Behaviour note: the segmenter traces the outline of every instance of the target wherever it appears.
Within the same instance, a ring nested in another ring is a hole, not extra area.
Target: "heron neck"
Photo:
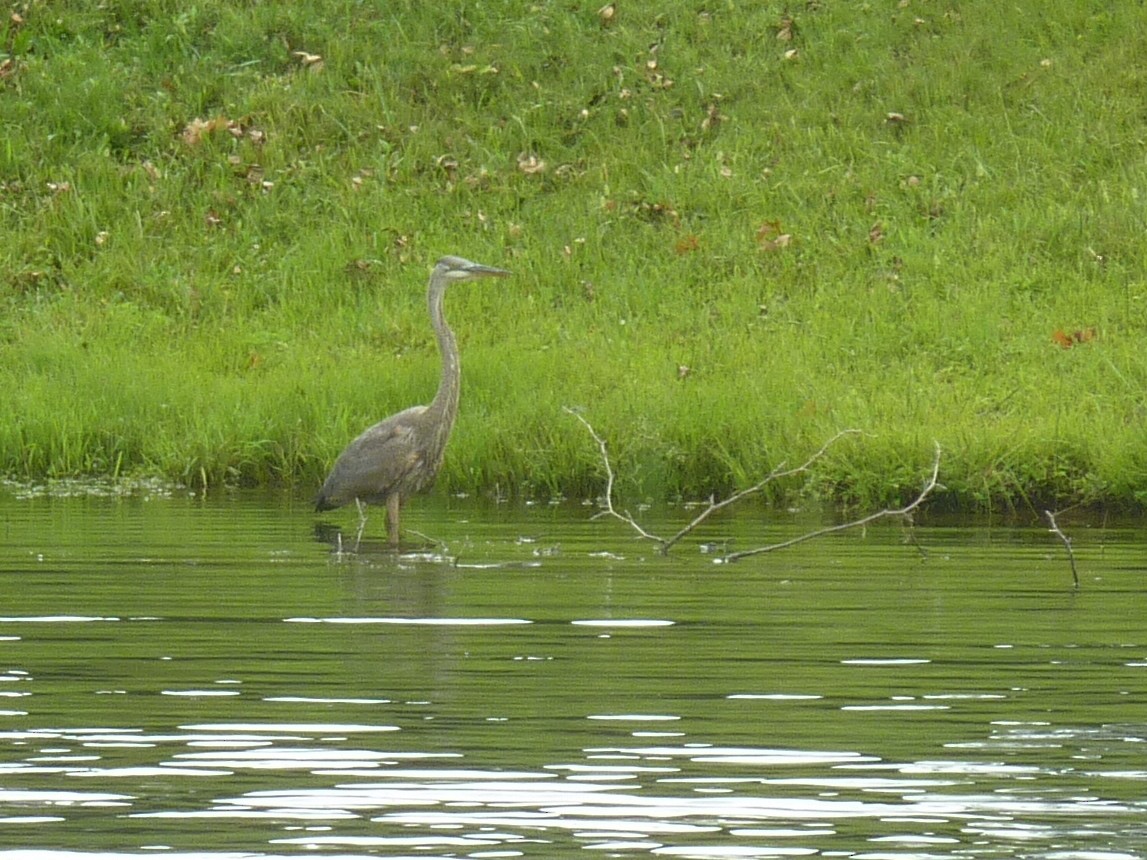
[[[442,372],[438,390],[428,409],[441,415],[447,433],[457,413],[460,390],[460,361],[455,337],[445,318],[443,306],[447,283],[443,280],[436,279],[431,283],[428,293],[428,303],[432,326],[436,335],[442,362]]]

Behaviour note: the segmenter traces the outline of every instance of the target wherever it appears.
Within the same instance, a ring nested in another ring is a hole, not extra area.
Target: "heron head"
[[[456,256],[445,256],[438,260],[435,269],[437,274],[452,282],[468,280],[483,277],[506,277],[510,275],[510,271],[484,265]]]

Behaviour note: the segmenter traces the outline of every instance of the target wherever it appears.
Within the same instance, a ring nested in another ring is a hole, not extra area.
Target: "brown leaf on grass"
[[[207,120],[197,117],[189,122],[179,134],[184,143],[190,146],[195,146],[201,144],[205,138],[224,130],[235,139],[246,139],[259,145],[265,143],[265,133],[259,130],[246,125],[244,121],[231,120],[223,116],[218,116]]]
[[[263,167],[256,163],[248,165],[245,174],[245,178],[248,183],[253,186],[263,186],[265,182],[264,178],[265,174]]]
[[[706,107],[706,115],[701,124],[701,130],[704,132],[715,131],[727,117],[721,113],[716,100],[715,100]],[[721,96],[715,96],[718,100]]]
[[[644,62],[644,75],[647,82],[654,90],[666,90],[674,87],[674,80],[668,77],[660,71],[659,59],[654,55]],[[654,54],[659,46],[655,45],[650,48],[651,54]]]
[[[545,172],[547,166],[545,161],[539,158],[535,154],[523,152],[518,155],[517,162],[518,169],[523,173],[527,175],[533,175]]]
[[[1052,342],[1064,349],[1069,349],[1076,345],[1081,344],[1089,343],[1095,340],[1097,335],[1096,328],[1092,326],[1069,333],[1061,329],[1055,330],[1052,334]]]
[[[221,128],[226,127],[227,120],[221,117],[206,120],[196,117],[185,126],[181,133],[181,137],[184,143],[193,146],[202,142],[203,138]]]
[[[667,223],[677,226],[680,224],[680,216],[676,209],[670,204],[656,201],[637,199],[629,204],[631,213],[638,219],[652,224]]]
[[[15,63],[11,57],[7,57],[0,61],[0,81],[9,77],[15,72]]]
[[[700,243],[697,235],[689,234],[678,239],[675,245],[675,250],[676,254],[681,255],[691,253],[700,249]]]
[[[795,35],[795,22],[790,16],[786,16],[781,19],[778,27],[776,37],[780,41],[787,42],[791,42]]]
[[[870,244],[875,245],[881,243],[885,237],[885,233],[883,225],[879,222],[875,222],[871,227],[868,233],[868,240]]]
[[[765,240],[773,238],[783,232],[781,222],[777,219],[763,221],[756,234],[758,240]]]
[[[312,72],[318,72],[322,70],[324,63],[323,56],[303,51],[295,51],[292,55],[298,57],[302,66]]]
[[[756,232],[756,239],[761,250],[768,252],[778,251],[789,246],[792,241],[792,235],[784,232],[778,219],[763,222]]]
[[[434,161],[437,168],[444,172],[450,179],[453,179],[460,164],[453,155],[448,153],[437,156]]]

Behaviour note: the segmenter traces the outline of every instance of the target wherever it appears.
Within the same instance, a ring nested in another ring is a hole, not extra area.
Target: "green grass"
[[[452,490],[584,494],[603,486],[596,446],[563,406],[577,407],[609,441],[623,494],[631,498],[695,497],[747,485],[782,461],[800,462],[842,427],[870,434],[840,444],[816,466],[808,492],[866,506],[912,497],[930,464],[933,439],[943,445],[944,504],[968,509],[1090,502],[1139,507],[1147,498],[1147,242],[1147,21],[1134,4],[859,3],[623,4],[607,26],[593,4],[296,2],[28,2],[0,30],[0,298],[0,472],[19,478],[87,474],[158,475],[198,484],[269,483],[314,487],[343,444],[369,422],[433,395],[439,365],[424,309],[424,277],[437,255],[451,252],[515,270],[512,281],[455,288],[446,308],[463,347],[464,402],[439,485]],[[1094,339],[1065,350],[1052,335],[1094,329]],[[186,132],[193,120],[218,121],[197,137]]]

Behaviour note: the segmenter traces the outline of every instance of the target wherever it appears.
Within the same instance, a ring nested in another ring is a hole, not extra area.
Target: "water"
[[[732,565],[716,565],[692,539],[663,559],[615,522],[588,522],[584,506],[502,506],[418,501],[406,525],[432,533],[444,544],[395,556],[367,539],[359,556],[341,555],[300,501],[239,495],[207,500],[142,491],[128,498],[22,498],[0,491],[0,859],[95,857],[618,857],[767,858],[793,855],[865,858],[1129,858],[1147,855],[1147,606],[1143,530],[1074,527],[1082,584],[1076,593],[1063,549],[1044,529],[919,528],[923,556],[895,526],[836,536]],[[742,549],[796,534],[794,523],[765,529],[759,512],[745,510],[706,529],[702,541],[731,536]],[[666,532],[690,514],[668,511]],[[353,526],[353,514],[323,520]]]

